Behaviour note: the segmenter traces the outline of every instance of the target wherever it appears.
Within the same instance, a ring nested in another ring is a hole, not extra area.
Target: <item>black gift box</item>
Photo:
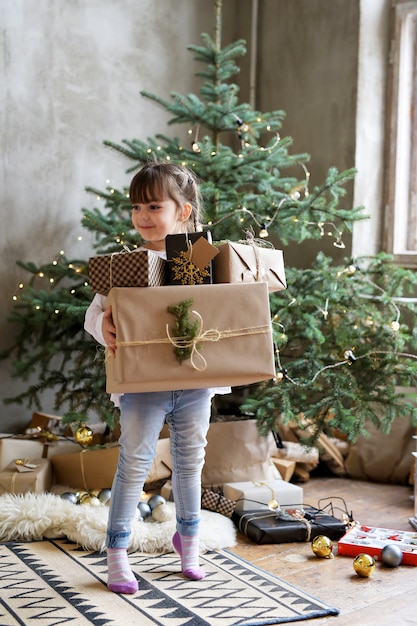
[[[210,259],[202,265],[198,261],[199,256],[196,248],[195,254],[193,248],[200,238],[203,238],[207,247],[212,249],[211,258],[218,254],[218,249],[211,245],[212,240],[210,231],[198,232],[176,234],[168,235],[165,240],[166,246],[167,261],[166,270],[166,282],[170,285],[212,284],[212,263]]]
[[[333,540],[338,540],[346,533],[348,528],[347,523],[312,507],[302,508],[303,518],[292,517],[288,514],[267,509],[247,511],[234,511],[232,519],[239,531],[243,533],[257,544],[268,544],[312,541],[317,535],[324,535]]]

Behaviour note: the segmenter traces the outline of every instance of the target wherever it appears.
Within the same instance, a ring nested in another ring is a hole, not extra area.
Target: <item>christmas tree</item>
[[[354,168],[341,173],[331,166],[323,183],[310,188],[307,154],[291,154],[291,137],[280,137],[285,116],[282,111],[259,112],[239,100],[239,87],[233,80],[239,70],[236,60],[246,53],[244,40],[221,46],[221,0],[214,0],[215,18],[214,38],[203,33],[201,46],[188,46],[200,68],[196,75],[202,80],[199,95],[171,93],[168,100],[146,91],[140,93],[171,114],[169,125],[186,125],[189,140],[187,144],[162,133],[150,138],[103,142],[125,156],[129,163],[127,171],[133,173],[149,160],[181,162],[195,171],[200,178],[207,222],[214,241],[255,239],[256,245],[296,246],[306,240],[317,240],[318,254],[310,268],[286,267],[287,289],[270,295],[278,373],[275,379],[245,388],[239,412],[256,416],[261,432],[277,429],[279,422],[296,421],[311,441],[326,429],[336,428],[352,439],[365,431],[368,420],[387,432],[395,416],[417,414],[409,395],[400,394],[397,388],[414,386],[417,372],[415,322],[415,307],[412,297],[417,279],[413,272],[397,267],[386,253],[364,259],[347,259],[342,267],[319,251],[323,238],[331,238],[336,249],[345,248],[345,237],[356,220],[366,219],[362,207],[345,206],[346,188],[355,176]],[[7,400],[41,408],[43,390],[54,389],[56,410],[63,413],[65,423],[83,423],[97,415],[112,427],[117,415],[105,391],[104,353],[83,330],[84,315],[93,295],[88,283],[88,260],[67,258],[62,251],[52,262],[39,267],[32,263],[18,263],[32,275],[28,285],[20,288],[10,319],[18,328],[13,347],[0,356],[11,360],[12,375],[27,380],[35,374],[38,379],[21,394]],[[94,234],[95,255],[120,251],[123,245],[136,246],[141,242],[131,226],[128,190],[109,188],[105,190],[87,189],[101,199],[101,207],[82,211],[82,226]]]

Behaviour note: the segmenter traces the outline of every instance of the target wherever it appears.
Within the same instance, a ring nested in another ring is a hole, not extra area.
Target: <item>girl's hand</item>
[[[102,329],[103,337],[108,348],[113,357],[115,356],[116,350],[116,330],[115,326],[113,322],[111,306],[104,313],[102,324]]]

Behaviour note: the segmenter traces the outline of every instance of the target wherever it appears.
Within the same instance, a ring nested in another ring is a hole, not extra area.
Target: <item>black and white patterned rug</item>
[[[20,543],[5,543],[0,545],[0,626],[28,626],[32,624],[54,626],[65,624],[77,625],[114,626],[136,624],[140,626],[255,626],[279,624],[319,617],[337,615],[339,611],[291,585],[224,550],[214,551],[201,555],[201,564],[207,571],[206,579],[199,581],[186,580],[180,573],[178,556],[172,553],[160,555],[136,553],[130,555],[130,563],[139,581],[140,591],[133,596],[122,596],[109,592],[106,587],[107,576],[105,554],[86,551],[64,539]]]

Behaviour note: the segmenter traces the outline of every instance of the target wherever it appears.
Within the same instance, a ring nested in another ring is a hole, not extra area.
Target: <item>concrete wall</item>
[[[116,188],[128,183],[127,161],[102,145],[103,140],[142,139],[161,131],[181,136],[187,130],[166,128],[167,115],[138,94],[142,88],[165,97],[173,90],[183,93],[197,90],[193,55],[185,49],[189,43],[199,44],[201,32],[213,33],[213,0],[49,0],[0,0],[1,34],[0,146],[2,151],[0,177],[0,211],[3,219],[0,231],[0,287],[0,350],[10,345],[13,329],[7,320],[18,284],[28,276],[14,265],[17,259],[37,262],[48,262],[63,248],[68,256],[85,258],[91,250],[91,242],[80,226],[81,207],[93,207],[97,200],[85,192],[86,185],[104,189],[108,179]],[[294,151],[311,153],[311,185],[321,184],[328,168],[334,164],[341,170],[361,162],[361,187],[351,187],[345,206],[360,203],[380,188],[381,138],[383,134],[384,73],[389,0],[224,0],[223,45],[242,37],[249,43],[239,78],[242,100],[249,101],[253,95],[255,108],[265,111],[283,109],[288,113],[282,134],[294,137]],[[0,402],[0,431],[20,431],[30,419],[31,410],[13,405],[5,407]],[[373,104],[380,114],[371,119],[363,87],[373,71],[368,62],[378,63],[378,89],[373,91]],[[7,363],[0,361],[0,397],[15,395],[26,383],[10,379]],[[373,138],[373,164],[362,158],[363,137],[358,137],[358,114],[362,125]],[[375,193],[371,212],[378,221],[382,209]],[[376,248],[379,243],[367,233],[361,247]],[[366,47],[362,33],[368,33],[378,49]],[[52,399],[45,398],[44,411],[52,411]],[[305,252],[305,263],[315,252],[307,246]],[[292,263],[292,250],[286,250],[286,259]],[[339,256],[351,253],[349,245]],[[358,105],[358,75],[361,101]]]

